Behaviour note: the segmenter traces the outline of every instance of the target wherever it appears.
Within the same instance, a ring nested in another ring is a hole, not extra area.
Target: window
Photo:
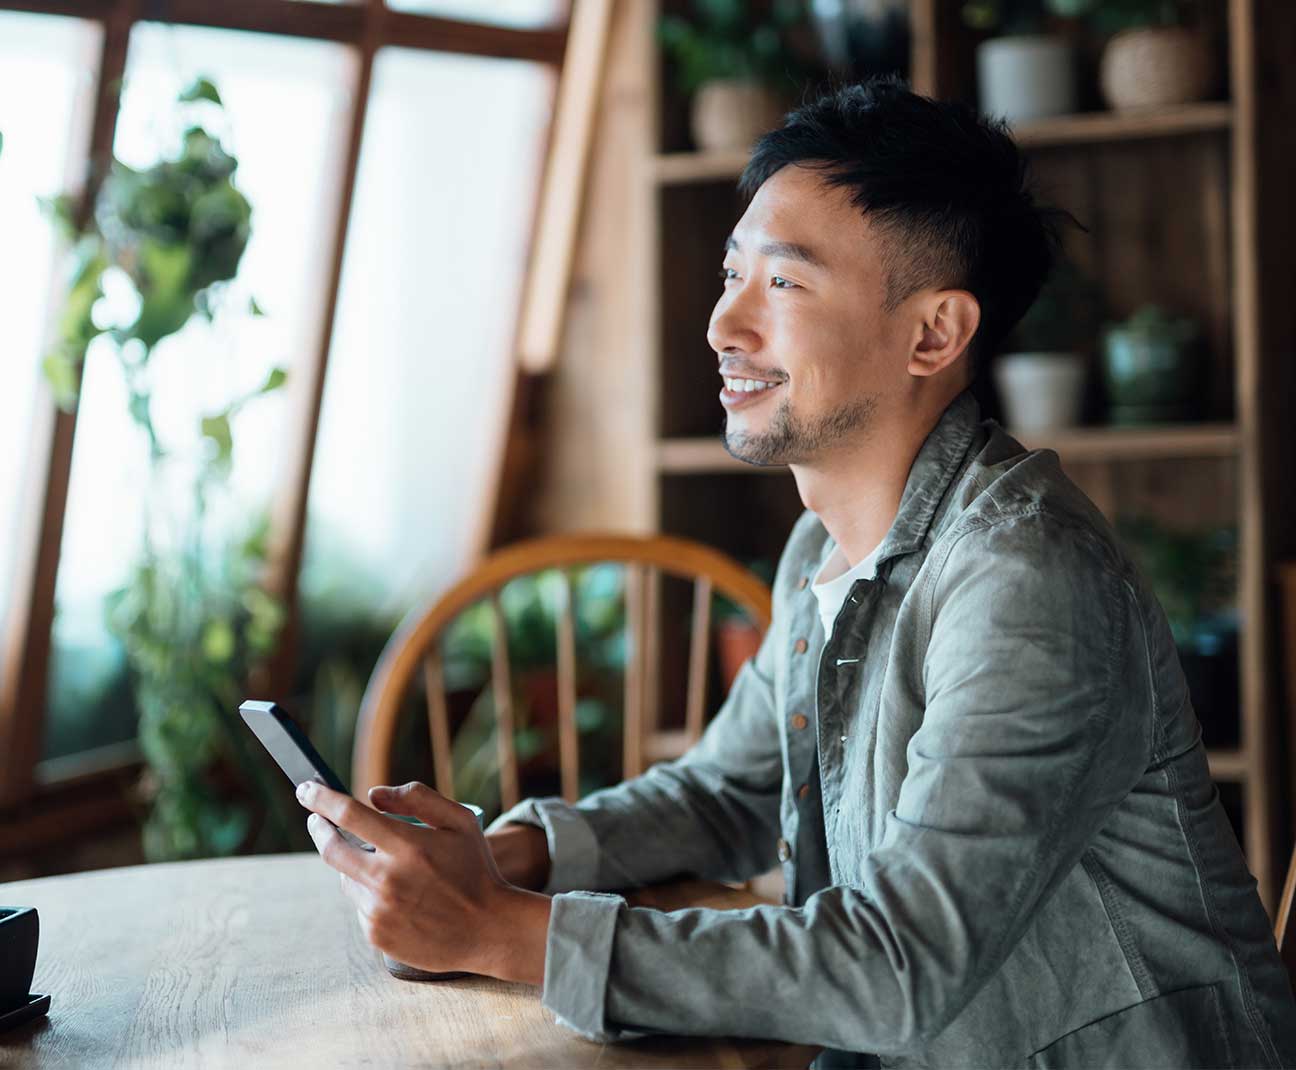
[[[493,0],[485,4],[480,0],[389,0],[388,6],[393,9],[449,18],[489,22],[507,26],[534,28],[555,24],[560,19],[566,6],[564,0]]]
[[[255,389],[275,365],[293,371],[314,344],[325,280],[315,236],[330,229],[329,175],[335,173],[348,111],[346,49],[336,44],[241,32],[145,23],[132,30],[114,151],[119,160],[139,169],[177,151],[184,124],[173,102],[199,74],[210,76],[222,94],[228,130],[222,134],[240,164],[234,180],[254,207],[252,235],[227,299],[233,315],[209,325],[196,318],[154,351],[154,417],[161,439],[191,457],[201,448],[200,418],[239,393]],[[134,702],[125,681],[124,653],[105,628],[104,596],[125,581],[140,549],[148,470],[146,441],[128,416],[126,391],[112,346],[100,340],[87,354],[57,587],[44,756],[55,758],[130,739],[134,733]],[[275,459],[284,453],[286,405],[278,393],[248,406],[234,418],[235,456],[228,499],[208,504],[236,529],[266,504],[280,475]],[[155,491],[154,539],[166,542],[171,519],[189,517],[188,470],[181,461]],[[111,320],[130,313],[113,287],[107,285],[101,314]],[[266,316],[239,314],[253,297]]]
[[[375,68],[311,486],[305,585],[316,590],[335,585],[334,555],[365,576],[364,599],[375,612],[398,614],[455,579],[466,564],[478,489],[490,481],[492,450],[510,377],[511,349],[554,79],[546,66],[523,61],[452,56],[395,49],[380,52]]]
[[[64,294],[51,226],[37,214],[34,198],[80,187],[90,159],[114,152],[129,165],[150,164],[178,138],[173,99],[197,74],[212,77],[224,98],[240,186],[253,206],[253,232],[229,304],[253,297],[266,314],[191,324],[154,351],[155,415],[163,438],[200,447],[197,420],[239,388],[255,387],[277,365],[309,385],[323,366],[329,373],[311,513],[325,534],[311,538],[312,562],[326,562],[327,531],[367,562],[390,553],[407,565],[407,591],[388,567],[375,596],[408,597],[418,584],[431,585],[464,548],[452,538],[419,541],[417,530],[448,532],[469,482],[486,478],[483,469],[458,465],[459,449],[431,443],[429,428],[475,428],[473,412],[507,387],[507,369],[568,5],[556,0],[406,4],[399,19],[384,19],[372,3],[302,1],[288,20],[282,0],[231,9],[220,0],[191,0],[183,6],[184,25],[140,22],[134,0],[50,0],[48,16],[8,12],[0,0],[0,227],[24,255],[1,266],[6,358],[0,366],[0,501],[8,536],[0,542],[0,595],[9,661],[0,666],[0,805],[57,792],[59,779],[103,767],[105,799],[112,784],[111,767],[135,728],[122,654],[105,630],[103,597],[126,577],[141,545],[147,462],[144,444],[128,418],[123,378],[110,343],[90,348],[76,416],[54,416],[54,435],[32,436],[27,417],[53,413],[36,371],[49,318]],[[280,460],[314,450],[315,394],[307,389],[304,414],[272,395],[236,417],[232,492],[216,507],[236,518],[305,493],[298,466]],[[95,314],[102,323],[130,314],[131,290],[109,276]],[[183,517],[183,460],[157,493]],[[470,35],[448,35],[423,13],[481,23]],[[344,273],[338,243],[344,208],[353,208]],[[301,514],[288,510],[286,542],[301,546]],[[40,554],[13,533],[35,520]],[[490,113],[489,138],[467,112],[470,106]],[[355,502],[374,510],[374,523],[357,524]],[[18,592],[32,592],[22,614],[8,611]],[[364,466],[400,463],[380,481]],[[351,457],[338,436],[347,432],[362,451]],[[290,550],[286,582],[295,585],[298,562]],[[447,366],[471,381],[447,386]],[[358,108],[366,115],[363,142],[356,141]],[[429,395],[411,407],[411,382]],[[440,466],[418,455],[440,452]]]
[[[46,307],[55,268],[55,233],[40,211],[37,198],[63,190],[71,162],[83,152],[90,98],[94,88],[94,67],[101,35],[97,24],[76,19],[0,11],[0,133],[5,138],[0,155],[0,233],[10,254],[0,259],[0,397],[0,628],[7,621],[24,490],[23,476],[30,464],[31,420],[38,383],[39,358],[46,335]]]

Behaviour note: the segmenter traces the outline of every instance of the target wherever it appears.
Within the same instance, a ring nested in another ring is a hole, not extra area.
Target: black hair
[[[968,351],[974,377],[996,347],[1031,306],[1061,253],[1055,217],[1071,214],[1039,203],[1030,185],[1026,160],[1003,121],[982,116],[965,103],[933,99],[914,93],[898,75],[890,74],[835,87],[786,115],[783,126],[766,133],[757,142],[739,181],[739,192],[748,202],[767,179],[785,166],[794,164],[821,171],[826,184],[849,190],[851,203],[863,212],[882,237],[886,285],[885,310],[892,311],[915,292],[931,287],[967,289],[980,303],[981,319]]]

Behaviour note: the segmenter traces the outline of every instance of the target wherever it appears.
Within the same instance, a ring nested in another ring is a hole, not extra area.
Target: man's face
[[[881,398],[903,373],[905,334],[899,319],[883,310],[885,283],[880,240],[844,191],[827,187],[813,171],[791,165],[780,170],[762,185],[733,231],[724,255],[725,288],[713,311],[706,338],[718,356],[724,387],[719,397],[726,411],[725,448],[735,457],[758,465],[807,464],[831,450],[864,441]]]

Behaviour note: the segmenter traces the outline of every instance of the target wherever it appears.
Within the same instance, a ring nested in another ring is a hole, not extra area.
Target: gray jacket
[[[1252,878],[1209,775],[1200,733],[1164,614],[1100,513],[1061,470],[1055,451],[1022,448],[964,392],[945,411],[913,463],[897,515],[878,552],[876,579],[855,582],[826,644],[809,581],[833,547],[821,523],[807,511],[794,527],[775,576],[773,625],[700,742],[682,758],[569,806],[557,799],[527,800],[495,822],[524,821],[545,827],[552,857],[550,923],[542,1000],[563,1022],[598,1040],[654,1032],[775,1038],[877,1054],[883,1067],[1296,1067],[1296,1005]],[[739,911],[634,909],[606,891],[688,876],[738,881],[767,870],[779,860],[788,888],[786,903]]]

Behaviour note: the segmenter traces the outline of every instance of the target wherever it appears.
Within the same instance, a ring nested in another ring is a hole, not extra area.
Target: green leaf
[[[201,432],[204,437],[211,440],[216,446],[215,462],[219,464],[228,463],[232,455],[232,431],[228,412],[222,412],[215,415],[202,418],[201,423]]]
[[[287,380],[288,374],[286,370],[280,367],[276,367],[271,370],[262,386],[257,390],[256,394],[266,394],[282,387]]]
[[[63,350],[56,350],[46,355],[41,364],[42,372],[50,388],[56,403],[63,411],[70,412],[75,406],[79,391],[79,361],[72,358]]]
[[[214,84],[208,79],[204,77],[198,77],[178,98],[181,103],[187,103],[202,100],[207,100],[220,106],[223,102]]]
[[[54,224],[61,237],[70,240],[75,237],[76,229],[74,221],[75,201],[71,195],[65,193],[50,197],[37,197],[37,203],[42,214]]]
[[[129,332],[151,350],[163,338],[181,329],[194,311],[193,295],[187,285],[193,254],[188,246],[147,240],[140,243],[139,252],[142,275],[140,290],[142,301],[140,314]]]
[[[228,620],[217,618],[208,622],[202,634],[202,651],[208,661],[217,664],[225,664],[233,656],[236,645],[234,632]]]

